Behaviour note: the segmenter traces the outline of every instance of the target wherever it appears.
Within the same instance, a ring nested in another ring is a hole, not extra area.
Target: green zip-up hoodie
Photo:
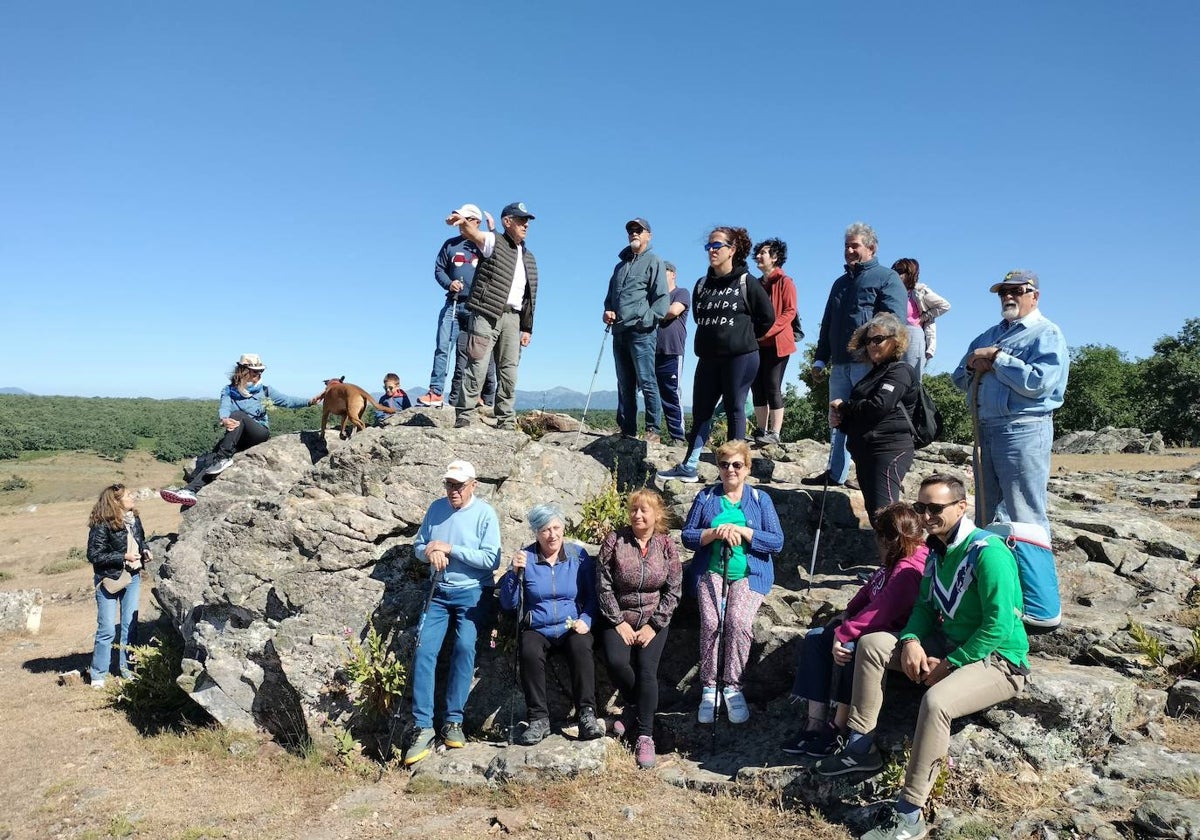
[[[999,536],[978,528],[964,516],[951,545],[943,546],[932,538],[924,576],[911,616],[900,637],[901,644],[907,638],[926,639],[940,629],[957,648],[945,657],[952,666],[959,667],[981,660],[994,653],[1015,665],[1028,668],[1028,639],[1022,622],[1023,600],[1015,558]]]

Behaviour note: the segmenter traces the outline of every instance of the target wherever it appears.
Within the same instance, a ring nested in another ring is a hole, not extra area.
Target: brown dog
[[[395,412],[394,408],[383,406],[376,402],[370,394],[357,385],[345,383],[343,378],[325,380],[325,390],[315,399],[323,403],[321,436],[324,440],[329,415],[338,415],[342,417],[340,432],[340,439],[347,440],[352,435],[353,427],[348,433],[347,426],[348,422],[362,431],[366,428],[362,418],[368,403],[377,410],[390,414]]]

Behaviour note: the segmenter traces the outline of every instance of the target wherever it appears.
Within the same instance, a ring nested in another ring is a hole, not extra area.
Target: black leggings
[[[658,667],[668,634],[669,626],[658,631],[652,641],[644,648],[625,644],[614,627],[607,627],[602,632],[603,645],[610,678],[618,687],[625,705],[636,702],[638,713],[638,734],[652,736],[654,719],[658,703]]]
[[[563,636],[551,639],[534,629],[523,630],[520,643],[521,677],[530,721],[549,718],[546,679],[547,655],[554,650],[563,653],[568,662],[571,676],[573,700],[578,714],[585,708],[595,709],[593,636],[590,632],[581,634],[569,629]]]
[[[759,348],[760,361],[757,374],[752,385],[753,405],[757,407],[766,406],[772,410],[780,410],[784,408],[784,399],[782,391],[782,383],[790,356],[777,356],[775,346]]]
[[[240,422],[235,429],[225,431],[224,435],[213,450],[221,458],[231,458],[236,452],[240,452],[267,441],[270,436],[269,429],[255,420],[248,414],[242,411],[233,411],[229,418]],[[207,476],[203,470],[199,470],[185,488],[195,493],[203,487]]]
[[[874,527],[877,511],[901,499],[903,480],[914,459],[914,450],[910,447],[906,449],[878,451],[868,448],[864,450],[852,449],[851,453],[870,523]]]
[[[728,441],[745,439],[746,427],[745,398],[758,370],[759,352],[755,350],[745,354],[698,359],[694,378],[693,395],[692,428],[688,435],[689,455],[697,444],[699,430],[711,420],[718,400],[722,400],[728,421]]]

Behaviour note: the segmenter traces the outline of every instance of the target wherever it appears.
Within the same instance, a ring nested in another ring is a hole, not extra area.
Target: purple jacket
[[[601,614],[614,626],[625,620],[635,631],[648,623],[656,632],[668,625],[680,599],[683,571],[676,544],[668,535],[656,534],[651,538],[644,558],[630,527],[626,526],[608,535],[602,544],[597,565],[597,599]]]
[[[853,641],[868,633],[883,631],[898,633],[905,627],[919,591],[929,549],[922,544],[913,554],[901,559],[889,570],[881,566],[851,600],[846,609],[847,618],[834,630],[835,638],[844,644]]]

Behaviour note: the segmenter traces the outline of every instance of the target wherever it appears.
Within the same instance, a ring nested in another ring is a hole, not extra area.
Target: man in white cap
[[[477,245],[465,236],[459,235],[444,241],[435,262],[434,274],[437,282],[445,291],[445,302],[438,315],[436,331],[436,341],[428,392],[416,401],[420,407],[441,407],[444,402],[443,396],[450,354],[457,344],[461,321],[465,321],[465,303],[469,295],[480,253]],[[493,218],[476,205],[468,203],[453,212],[464,218],[473,219],[477,224],[486,218],[488,230],[494,229]],[[491,394],[495,389],[494,367],[491,373]],[[456,370],[455,381],[460,380],[463,374]]]
[[[485,634],[493,603],[494,571],[500,566],[501,540],[499,521],[493,508],[482,499],[475,499],[476,471],[470,462],[458,460],[449,463],[443,482],[446,497],[434,500],[421,523],[414,546],[416,557],[429,563],[434,588],[413,660],[412,679],[412,712],[414,725],[406,740],[404,762],[407,767],[430,755],[437,737],[433,719],[436,664],[447,630],[453,622],[455,634],[445,698],[445,719],[440,738],[447,748],[464,747],[463,711],[473,679],[476,639]]]
[[[956,386],[967,393],[968,404],[977,417],[980,437],[974,468],[977,520],[982,526],[997,520],[1038,524],[1050,535],[1046,504],[1053,430],[1053,412],[1062,405],[1069,372],[1069,351],[1061,329],[1039,312],[1040,282],[1035,272],[1020,269],[1009,272],[1003,280],[990,286],[990,292],[999,296],[1003,320],[976,338],[951,376]]]

